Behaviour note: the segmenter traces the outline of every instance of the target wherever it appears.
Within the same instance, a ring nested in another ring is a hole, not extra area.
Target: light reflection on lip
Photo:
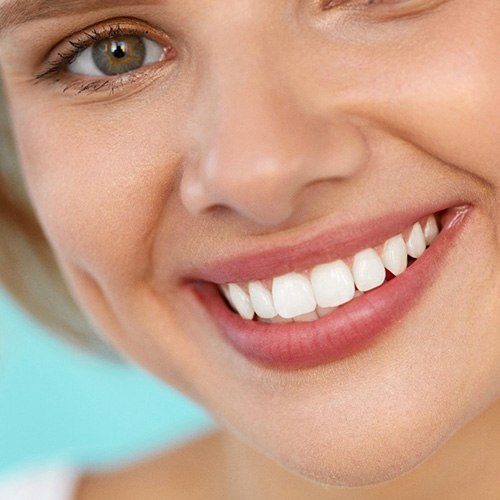
[[[202,306],[207,309],[223,338],[241,354],[251,361],[272,369],[289,370],[308,368],[335,361],[360,351],[389,330],[390,326],[407,314],[438,276],[441,265],[472,211],[470,205],[447,210],[443,217],[443,229],[438,237],[421,258],[399,276],[343,306],[329,315],[312,322],[300,323],[271,324],[245,320],[230,310],[213,283],[198,281],[189,285]]]

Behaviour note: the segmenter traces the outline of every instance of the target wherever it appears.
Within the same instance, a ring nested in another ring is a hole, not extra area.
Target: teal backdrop
[[[21,467],[62,460],[83,467],[104,467],[131,460],[179,443],[214,428],[215,424],[203,410],[140,369],[132,366],[118,366],[87,354],[80,353],[50,336],[38,325],[24,314],[16,304],[0,288],[0,474],[6,474]]]

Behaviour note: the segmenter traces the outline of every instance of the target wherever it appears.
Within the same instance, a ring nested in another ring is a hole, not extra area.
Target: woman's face
[[[36,10],[37,18],[4,29],[0,42],[1,63],[21,160],[32,200],[75,295],[97,326],[120,351],[203,404],[242,438],[287,467],[322,482],[356,485],[378,482],[400,475],[425,459],[463,425],[495,402],[500,389],[500,211],[500,90],[500,2],[482,0],[480,8],[468,0],[335,0],[214,0],[203,6],[196,0],[132,1],[46,2]],[[422,234],[413,225],[434,213],[440,221],[441,233],[422,255]],[[383,244],[400,233],[418,259],[404,272],[400,237]],[[229,284],[234,305],[246,319],[231,311],[216,284]],[[397,277],[380,285],[380,261],[373,248]],[[354,273],[357,288],[366,293],[354,296],[349,276]],[[15,24],[27,13],[18,0]],[[256,307],[266,321],[249,319]],[[0,11],[12,2],[0,0]],[[328,306],[347,301],[334,311]],[[284,320],[268,319],[278,312]]]

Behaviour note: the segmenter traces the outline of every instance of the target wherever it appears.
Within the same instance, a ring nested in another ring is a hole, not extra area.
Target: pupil
[[[113,42],[111,47],[111,51],[114,57],[118,58],[122,58],[126,56],[127,54],[127,47],[125,43],[123,42]]]

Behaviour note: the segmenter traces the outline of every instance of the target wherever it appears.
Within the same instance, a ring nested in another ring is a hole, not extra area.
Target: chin
[[[455,446],[453,441],[460,441],[462,431],[467,424],[473,425],[473,420],[489,408],[498,399],[498,394],[493,399],[479,403],[469,401],[469,412],[464,406],[450,405],[448,400],[436,413],[436,407],[422,407],[420,411],[411,404],[400,404],[399,413],[391,415],[368,412],[363,415],[352,416],[342,419],[336,427],[321,419],[324,415],[309,424],[303,423],[300,427],[295,422],[277,422],[259,451],[288,471],[294,474],[324,487],[369,487],[392,481],[407,475],[412,485],[431,462],[440,462],[453,471],[453,464],[447,451]],[[281,423],[281,434],[275,432]],[[258,436],[262,444],[262,436]]]
[[[373,486],[394,480],[411,471],[420,465],[433,455],[439,447],[446,442],[447,438],[438,441],[422,443],[402,442],[399,447],[381,447],[379,443],[367,442],[362,448],[338,450],[332,457],[326,449],[324,453],[318,451],[307,461],[303,458],[293,462],[281,464],[287,469],[303,478],[327,487],[360,487]]]

